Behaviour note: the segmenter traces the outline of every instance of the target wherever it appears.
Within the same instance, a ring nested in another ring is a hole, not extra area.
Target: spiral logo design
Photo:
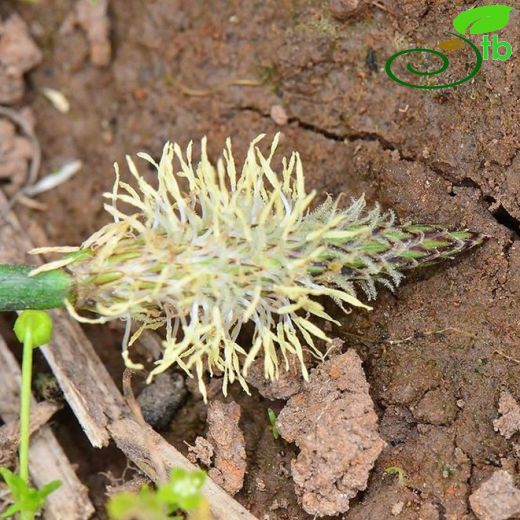
[[[476,61],[474,67],[466,77],[460,80],[446,84],[434,85],[418,85],[399,79],[392,70],[392,65],[396,59],[403,55],[411,53],[428,53],[436,56],[441,59],[442,63],[438,68],[432,71],[419,71],[414,66],[409,63],[406,64],[406,69],[411,73],[418,76],[434,76],[443,72],[449,67],[449,60],[446,55],[439,51],[423,48],[418,48],[403,50],[391,56],[387,61],[385,65],[385,69],[387,74],[391,79],[400,84],[406,86],[419,89],[436,89],[454,87],[470,80],[478,73],[482,65],[482,55],[476,45],[468,39],[456,33],[450,32],[448,33],[462,40],[471,47],[475,55]]]

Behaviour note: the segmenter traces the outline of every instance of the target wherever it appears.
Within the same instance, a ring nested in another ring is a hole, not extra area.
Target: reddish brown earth
[[[365,195],[396,211],[400,219],[470,228],[492,235],[484,246],[457,260],[410,275],[394,295],[383,290],[372,312],[354,311],[333,333],[345,340],[344,349],[355,348],[362,359],[380,423],[380,433],[387,444],[372,471],[367,490],[351,502],[351,511],[337,519],[474,520],[468,497],[499,468],[505,468],[519,484],[518,433],[507,440],[493,429],[502,390],[520,400],[520,94],[518,49],[507,62],[488,61],[473,80],[450,90],[426,91],[403,87],[391,81],[383,71],[384,61],[394,52],[420,44],[433,49],[445,36],[455,15],[473,4],[461,1],[447,2],[423,0],[362,2],[290,0],[197,2],[185,0],[112,0],[109,5],[113,59],[105,68],[91,65],[89,43],[80,28],[64,34],[58,30],[75,9],[71,0],[41,0],[37,5],[5,0],[0,5],[0,16],[16,11],[27,21],[44,59],[28,78],[28,88],[22,104],[32,106],[43,151],[43,173],[47,173],[67,160],[78,158],[85,162],[84,170],[69,182],[38,198],[50,208],[42,214],[17,205],[20,219],[41,219],[52,244],[78,244],[110,218],[103,212],[101,196],[113,183],[112,162],[144,150],[158,157],[167,138],[184,145],[207,134],[211,157],[215,160],[229,135],[240,158],[252,137],[282,131],[281,152],[301,151],[309,187],[335,194]],[[289,469],[298,449],[273,437],[266,416],[267,406],[279,411],[285,402],[270,402],[256,393],[250,398],[233,388],[233,398],[242,408],[240,424],[246,440],[247,468],[245,487],[236,497],[262,520],[311,519],[298,505]],[[100,472],[114,466],[123,469],[124,462],[118,453],[89,450],[73,420],[64,414],[55,426],[99,506],[103,501]],[[168,438],[184,451],[205,428],[205,405],[192,396],[173,420]],[[115,377],[120,378],[119,330],[89,326],[85,329]],[[61,115],[37,91],[43,87],[58,88],[69,98],[71,113]],[[518,45],[520,38],[520,15],[515,11],[508,26],[500,31],[501,38]],[[407,475],[401,482],[384,470],[395,465]]]

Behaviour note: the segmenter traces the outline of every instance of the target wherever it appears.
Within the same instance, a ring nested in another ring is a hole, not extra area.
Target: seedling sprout
[[[19,460],[19,475],[15,474],[5,467],[0,468],[0,473],[10,490],[13,498],[13,503],[0,517],[1,518],[8,518],[19,512],[21,520],[33,520],[44,504],[47,497],[62,484],[58,481],[53,481],[39,489],[30,487],[29,472],[30,415],[33,349],[41,346],[50,342],[53,328],[52,321],[48,313],[36,310],[28,310],[20,314],[15,323],[14,330],[16,337],[23,345],[22,378],[20,404],[20,437]]]

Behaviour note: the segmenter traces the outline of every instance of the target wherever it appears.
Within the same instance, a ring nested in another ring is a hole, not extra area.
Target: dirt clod
[[[497,431],[507,439],[511,438],[516,433],[520,430],[520,407],[512,395],[507,391],[502,391],[499,401],[499,412],[502,416],[493,421],[495,431]]]
[[[361,9],[365,3],[363,0],[330,0],[329,6],[331,14],[337,19],[341,21],[344,21],[353,16],[359,13]]]
[[[197,438],[195,445],[205,449],[210,461],[212,454],[208,448],[208,443],[215,449],[214,464],[208,473],[211,478],[231,495],[236,494],[243,486],[246,464],[245,439],[238,423],[241,415],[240,406],[234,402],[227,404],[217,401],[212,401],[208,407],[208,429],[207,440]]]
[[[298,392],[301,388],[303,381],[299,361],[294,357],[289,360],[289,370],[281,369],[277,380],[266,379],[264,373],[264,363],[263,358],[259,358],[253,362],[248,372],[247,381],[251,386],[255,387],[262,396],[270,400],[283,399],[287,399]]]
[[[208,467],[211,465],[214,454],[214,448],[212,444],[206,439],[200,436],[196,438],[194,445],[189,447],[188,459],[193,463],[201,462],[203,464]]]
[[[498,470],[473,493],[469,499],[471,507],[473,511],[479,520],[506,520],[520,513],[520,490],[514,486],[512,475],[505,470]]]
[[[175,373],[164,373],[158,375],[153,382],[145,387],[138,398],[144,419],[148,423],[154,428],[159,430],[163,429],[169,424],[176,412],[184,402],[187,395],[184,379],[182,375]]]
[[[109,37],[110,27],[110,23],[107,12],[108,4],[108,0],[97,0],[95,3],[90,0],[79,0],[76,5],[74,13],[67,19],[62,27],[62,33],[66,34],[70,33],[75,26],[80,26],[86,33],[90,48],[90,59],[93,64],[100,67],[108,65],[111,59],[111,46]]]
[[[308,513],[321,516],[342,513],[349,509],[349,501],[361,490],[366,488],[370,471],[385,444],[377,432],[377,419],[359,356],[352,349],[323,363],[312,371],[309,382],[303,386],[303,390],[292,398],[278,416],[277,427],[283,438],[289,442],[294,442],[301,450],[296,460],[292,461],[292,473],[296,486],[296,492],[303,507]]]
[[[2,23],[0,21],[0,103],[5,104],[11,104],[20,100],[24,94],[25,88],[23,79],[23,75],[38,64],[42,59],[42,54],[31,37],[26,23],[25,23],[18,15],[13,14]]]
[[[403,501],[399,501],[401,502],[397,502],[392,506],[391,511],[391,512],[393,516],[397,516],[401,514],[404,508],[404,504],[405,505]]]
[[[439,520],[440,518],[438,508],[434,504],[430,502],[426,502],[420,508],[418,516],[418,520]]]
[[[436,425],[445,425],[450,423],[455,419],[457,411],[456,402],[452,394],[444,389],[440,388],[427,392],[414,409],[413,414],[418,421]]]
[[[10,121],[0,117],[0,182],[9,182],[7,189],[8,193],[14,192],[21,188],[26,181],[29,162],[33,153],[32,142],[27,138],[18,134],[15,125]]]

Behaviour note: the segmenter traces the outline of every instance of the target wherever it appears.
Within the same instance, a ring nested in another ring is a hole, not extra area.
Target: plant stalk
[[[32,334],[29,329],[25,335],[23,345],[22,378],[20,404],[20,427],[19,470],[20,476],[28,485],[29,481],[29,452],[30,430],[30,416],[31,394],[32,369],[33,353],[33,347]]]
[[[74,302],[74,284],[72,276],[63,270],[57,270],[45,272],[32,276],[28,276],[34,267],[23,265],[0,265],[0,311],[8,311],[32,309],[37,310],[60,308],[64,306],[64,299]]]

